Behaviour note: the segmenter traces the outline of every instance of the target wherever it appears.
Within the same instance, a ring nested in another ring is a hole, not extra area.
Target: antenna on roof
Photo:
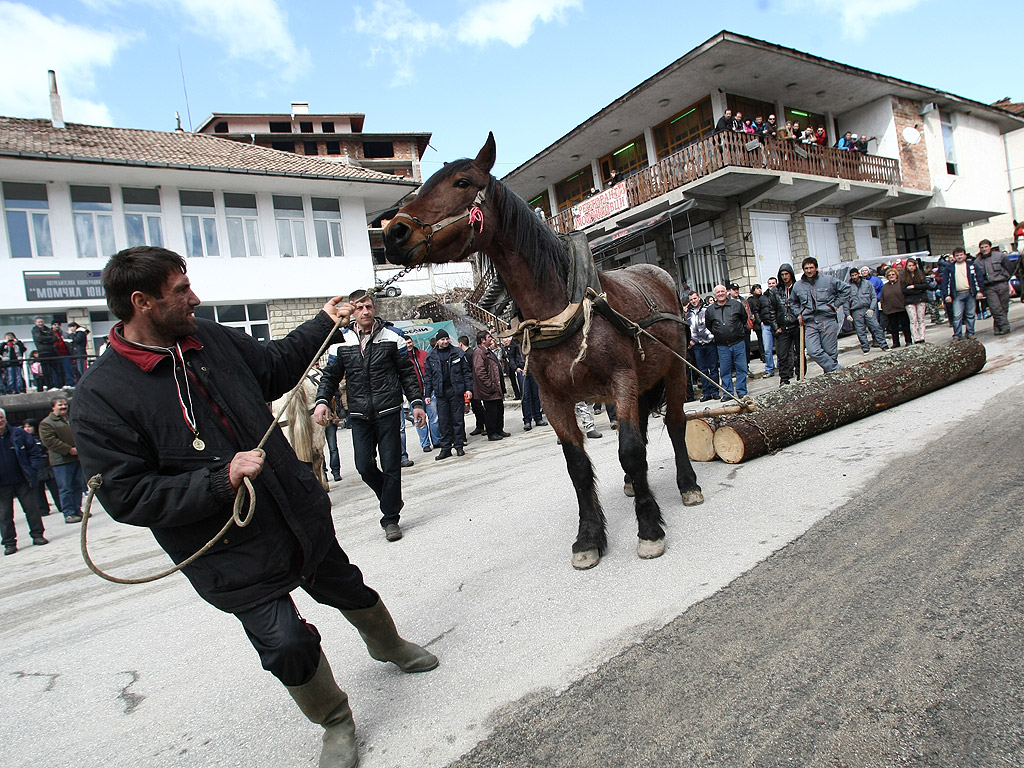
[[[194,132],[193,127],[188,98],[185,77],[181,53],[180,44],[177,46],[179,62],[179,66],[181,74],[183,89],[186,105],[186,110],[188,118],[190,132]]]

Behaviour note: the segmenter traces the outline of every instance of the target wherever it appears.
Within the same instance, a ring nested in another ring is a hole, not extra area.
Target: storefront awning
[[[638,222],[632,224],[618,231],[597,238],[590,242],[592,252],[599,252],[670,220],[674,216],[698,206],[695,199],[687,199],[660,213]]]

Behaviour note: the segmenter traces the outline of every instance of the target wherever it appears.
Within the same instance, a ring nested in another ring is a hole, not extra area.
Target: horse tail
[[[308,396],[305,385],[307,381],[303,380],[296,388],[294,396],[290,398],[284,416],[290,428],[290,441],[298,459],[308,463],[313,461],[313,435],[312,420],[310,414]]]

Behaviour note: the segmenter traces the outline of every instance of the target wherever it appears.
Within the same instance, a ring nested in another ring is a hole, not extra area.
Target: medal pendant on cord
[[[172,371],[177,392],[178,399],[185,422],[194,435],[192,446],[195,451],[200,452],[204,451],[206,447],[205,443],[199,436],[198,424],[193,405],[188,380],[188,375],[185,369],[185,363],[180,345],[176,344],[175,348],[178,354],[178,359],[181,363],[181,372],[185,382],[185,397],[182,397],[181,387],[178,382],[178,363],[174,360]],[[170,353],[173,359],[173,352]]]
[[[192,443],[192,447],[197,451],[201,451],[205,450],[205,442],[196,435],[195,439]]]

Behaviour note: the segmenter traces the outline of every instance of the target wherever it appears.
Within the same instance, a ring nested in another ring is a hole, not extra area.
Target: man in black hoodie
[[[745,340],[749,335],[747,308],[742,302],[729,296],[725,285],[716,285],[713,291],[716,302],[706,309],[705,318],[707,328],[714,336],[718,351],[722,388],[741,398],[747,395],[747,360]],[[733,383],[733,371],[735,371],[735,387]],[[723,394],[722,399],[728,398]]]
[[[795,275],[791,264],[785,263],[779,269],[777,286],[769,288],[767,301],[763,301],[761,317],[770,325],[773,333],[780,377],[780,386],[789,384],[795,369],[799,379],[798,355],[796,342],[799,320],[790,305],[790,297],[795,284]]]
[[[425,391],[436,401],[441,450],[434,460],[442,460],[451,456],[453,445],[458,456],[464,455],[464,408],[466,394],[471,396],[473,383],[471,369],[461,350],[451,347],[449,334],[442,329],[436,333],[437,344],[426,358]]]

